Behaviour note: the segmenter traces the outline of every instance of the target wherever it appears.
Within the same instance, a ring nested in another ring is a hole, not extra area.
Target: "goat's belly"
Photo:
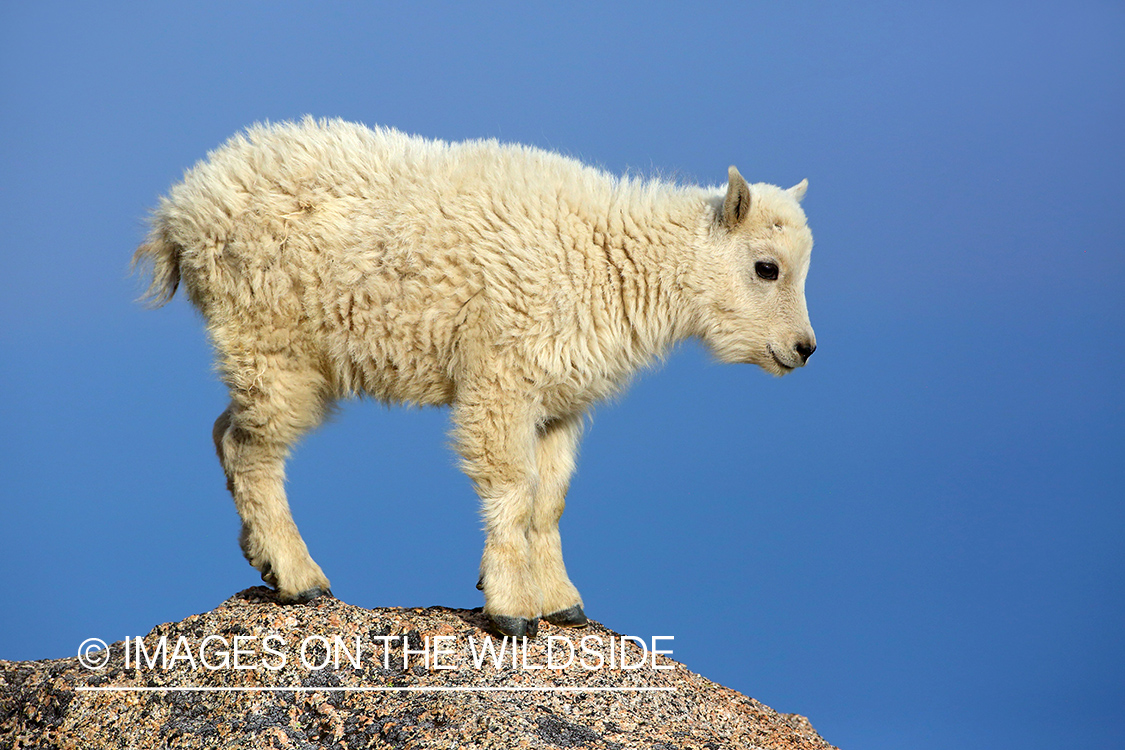
[[[450,363],[453,346],[451,327],[438,318],[424,314],[395,315],[393,309],[381,308],[356,311],[325,330],[328,355],[337,387],[342,395],[366,395],[389,402],[444,406],[452,401],[454,389]]]

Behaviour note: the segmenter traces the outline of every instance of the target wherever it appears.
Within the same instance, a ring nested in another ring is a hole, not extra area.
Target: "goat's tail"
[[[154,308],[162,306],[171,300],[175,294],[180,280],[180,258],[181,248],[170,240],[161,232],[154,230],[149,237],[135,252],[132,259],[131,270],[136,273],[138,266],[146,265],[151,267],[152,280],[146,292],[139,299]]]

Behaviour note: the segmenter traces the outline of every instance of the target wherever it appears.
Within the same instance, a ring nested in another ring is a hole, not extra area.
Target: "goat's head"
[[[761,183],[750,186],[732,165],[725,195],[717,191],[711,203],[712,215],[700,258],[701,284],[696,291],[700,302],[701,335],[721,361],[753,363],[776,375],[783,375],[805,364],[817,345],[808,314],[804,291],[813,240],[800,204],[808,185],[806,180],[789,189]]]

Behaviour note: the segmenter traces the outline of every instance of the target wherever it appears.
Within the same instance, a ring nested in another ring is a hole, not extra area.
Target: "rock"
[[[236,595],[212,611],[156,627],[139,642],[132,637],[86,657],[104,664],[84,666],[79,657],[31,662],[0,662],[0,748],[468,748],[763,748],[796,749],[831,748],[802,716],[778,713],[751,698],[711,682],[655,651],[674,648],[672,641],[637,643],[593,622],[583,629],[565,629],[541,622],[538,637],[521,643],[487,634],[487,619],[478,611],[442,608],[365,610],[326,596],[301,607],[281,605],[268,588],[254,587]]]

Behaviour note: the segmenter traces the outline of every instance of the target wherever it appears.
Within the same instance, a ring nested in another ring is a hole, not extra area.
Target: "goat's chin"
[[[724,349],[716,346],[711,347],[712,354],[721,362],[725,364],[744,364],[755,365],[773,375],[780,377],[791,373],[796,367],[787,363],[775,354],[771,346],[766,345],[762,347],[748,350],[742,347]]]
[[[789,373],[793,368],[787,367],[773,356],[769,351],[754,352],[748,352],[744,350],[734,351],[711,350],[713,354],[720,363],[728,364],[754,365],[771,374],[779,377]]]
[[[771,361],[763,363],[759,363],[760,367],[767,372],[777,377],[782,377],[792,372],[795,368],[789,367],[774,361]]]
[[[776,352],[772,346],[767,345],[766,350],[758,364],[763,369],[779,377],[783,376],[792,372],[797,366],[789,363],[782,359]]]
[[[732,364],[755,365],[770,374],[779,377],[787,374],[793,370],[780,362],[767,351],[749,353],[744,351],[734,352],[723,352],[715,351],[714,354],[719,361],[724,364]]]

